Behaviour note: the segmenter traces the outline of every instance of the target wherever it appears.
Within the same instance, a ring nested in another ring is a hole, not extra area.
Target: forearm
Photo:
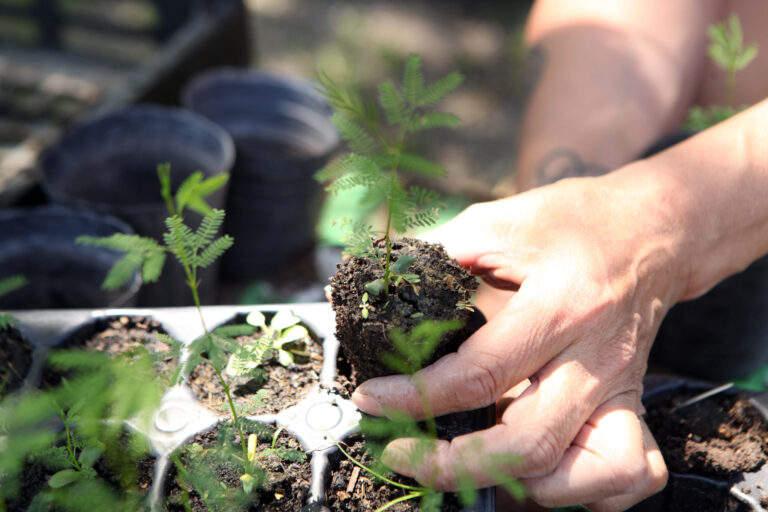
[[[768,99],[739,115],[648,159],[631,164],[604,178],[625,190],[651,190],[658,199],[648,205],[648,216],[657,217],[657,229],[668,231],[680,241],[679,256],[688,262],[687,285],[681,299],[689,299],[701,295],[724,278],[743,269],[768,251],[768,123]]]
[[[711,2],[702,2],[687,12],[652,2],[646,4],[589,2],[578,7],[555,0],[537,2],[528,21],[526,41],[530,48],[527,76],[528,100],[521,131],[516,176],[518,190],[524,190],[556,181],[565,177],[599,175],[619,167],[635,158],[659,136],[679,125],[696,87],[696,77],[701,68],[706,25],[714,16],[715,10]],[[665,19],[655,28],[656,17]],[[687,14],[686,22],[673,26]]]

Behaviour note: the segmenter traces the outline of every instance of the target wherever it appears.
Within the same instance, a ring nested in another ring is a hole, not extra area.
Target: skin
[[[697,297],[768,251],[768,126],[768,101],[653,157],[629,163],[643,147],[677,122],[698,93],[694,78],[708,69],[700,53],[707,24],[720,17],[725,4],[712,1],[636,2],[634,10],[606,6],[629,6],[629,2],[565,2],[550,0],[535,4],[528,27],[529,42],[542,45],[547,60],[531,90],[531,102],[525,122],[519,171],[523,194],[473,206],[426,237],[444,244],[450,254],[497,290],[483,299],[490,320],[458,350],[417,374],[435,415],[498,403],[499,424],[486,430],[437,443],[435,452],[417,464],[411,456],[414,440],[397,439],[385,450],[385,462],[398,471],[445,490],[457,488],[457,474],[470,473],[479,487],[498,483],[483,470],[493,454],[521,455],[523,463],[506,467],[507,474],[522,479],[532,499],[546,507],[582,503],[597,511],[622,510],[661,489],[667,481],[666,466],[644,422],[640,398],[648,354],[662,317],[677,302]],[[352,398],[362,410],[379,416],[391,407],[421,417],[423,400],[409,377],[395,376],[370,380],[358,388]],[[590,73],[577,73],[567,67],[589,49],[591,62],[580,61]],[[556,100],[563,94],[581,99],[573,106]],[[549,173],[539,170],[548,157]],[[559,150],[559,163],[549,155]]]

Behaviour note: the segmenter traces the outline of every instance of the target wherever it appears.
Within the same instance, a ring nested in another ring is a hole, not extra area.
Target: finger
[[[542,379],[534,381],[507,407],[502,416],[503,423],[488,429],[437,443],[434,450],[421,459],[414,456],[419,447],[413,439],[393,441],[387,448],[393,469],[443,489],[455,489],[464,474],[471,476],[475,486],[497,485],[502,477],[536,477],[552,473],[599,401],[599,381],[583,371],[580,364],[572,362],[556,367]],[[514,465],[503,458],[509,455],[518,458]]]
[[[643,430],[643,437],[646,454],[646,461],[649,469],[650,477],[650,481],[644,486],[632,492],[594,502],[587,507],[595,512],[605,512],[622,511],[660,491],[666,486],[668,474],[666,466],[661,453],[652,434],[644,420],[640,417],[640,423]]]
[[[621,404],[622,398],[619,397],[600,407],[583,427],[560,461],[554,472],[543,477],[523,479],[523,482],[534,500],[543,505],[551,507],[593,502],[592,509],[603,511],[620,510],[660,490],[666,483],[666,467],[654,440],[634,409]]]
[[[402,411],[420,419],[428,414],[437,415],[474,409],[491,404],[503,393],[541,368],[567,345],[558,322],[560,316],[545,313],[554,310],[554,305],[542,303],[545,298],[539,295],[533,303],[522,290],[508,304],[503,311],[465,341],[456,353],[449,354],[411,377],[403,376],[382,377],[365,381],[353,394],[352,399],[358,407],[369,414],[382,415],[388,408]],[[426,410],[424,404],[431,404],[432,410]]]

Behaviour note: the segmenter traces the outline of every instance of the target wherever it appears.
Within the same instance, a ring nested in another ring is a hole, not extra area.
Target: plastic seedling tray
[[[333,439],[343,440],[357,431],[361,414],[350,401],[329,390],[337,374],[336,364],[339,345],[333,334],[335,327],[333,313],[328,303],[312,303],[295,305],[228,306],[203,306],[203,314],[206,324],[213,327],[221,325],[239,315],[257,311],[268,313],[288,309],[300,318],[305,326],[322,341],[323,363],[318,385],[300,402],[277,413],[248,417],[253,420],[278,425],[295,435],[311,458],[312,480],[306,505],[323,505],[329,466],[329,456],[338,449]],[[197,309],[190,307],[175,308],[82,310],[32,310],[11,312],[17,319],[20,332],[35,348],[32,366],[26,380],[28,386],[34,386],[38,383],[47,351],[82,327],[103,318],[129,316],[149,317],[160,323],[167,333],[188,345],[202,334]],[[163,397],[157,410],[148,424],[128,422],[130,427],[147,435],[155,457],[155,477],[149,497],[153,507],[164,495],[165,478],[169,462],[169,455],[191,437],[212,427],[224,418],[198,402],[186,384],[170,388]],[[480,491],[476,505],[465,512],[490,512],[495,510],[495,495],[492,487]],[[490,425],[491,417],[485,414],[470,414],[460,420],[476,429]]]

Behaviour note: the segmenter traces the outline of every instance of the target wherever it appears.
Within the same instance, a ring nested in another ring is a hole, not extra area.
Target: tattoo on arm
[[[540,186],[553,183],[564,178],[591,176],[599,176],[608,173],[609,169],[604,166],[597,164],[583,162],[579,155],[573,150],[566,148],[558,148],[545,156],[539,165],[536,171],[536,177],[537,185]]]
[[[540,81],[546,62],[546,53],[544,47],[539,44],[534,46],[529,50],[525,60],[523,80],[524,94],[525,102],[527,103]]]

